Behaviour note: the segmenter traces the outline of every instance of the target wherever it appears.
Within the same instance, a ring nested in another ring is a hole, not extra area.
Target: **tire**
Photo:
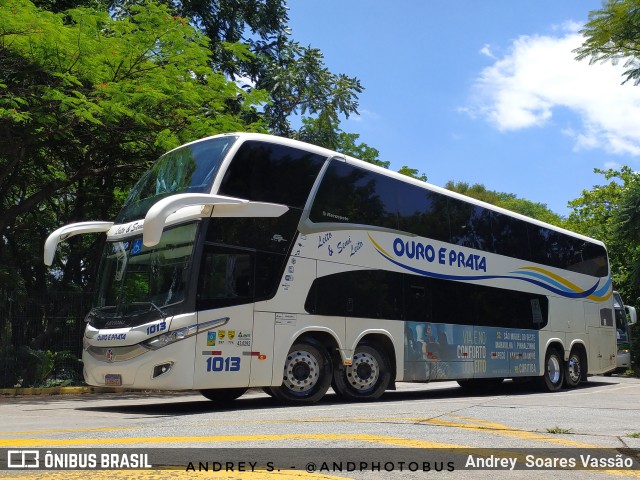
[[[575,349],[573,349],[568,360],[565,365],[564,380],[565,386],[572,388],[577,386],[583,379],[586,375],[586,363],[582,351]]]
[[[235,400],[244,394],[248,389],[244,387],[240,387],[238,388],[216,389],[210,389],[200,390],[200,392],[203,396],[212,401],[221,404],[225,403],[229,403]]]
[[[368,345],[357,346],[351,365],[346,366],[342,365],[335,368],[333,387],[338,397],[351,401],[362,401],[378,399],[386,390],[390,382],[391,374],[388,360],[384,352]]]
[[[273,397],[285,403],[311,404],[320,400],[325,394],[331,384],[332,376],[332,363],[329,354],[325,348],[313,341],[296,343],[292,346],[286,358],[283,370],[283,382],[281,386],[270,388]]]
[[[539,384],[545,391],[554,392],[560,390],[564,381],[564,363],[561,354],[554,348],[549,348],[545,356],[544,369],[544,375],[539,378]]]

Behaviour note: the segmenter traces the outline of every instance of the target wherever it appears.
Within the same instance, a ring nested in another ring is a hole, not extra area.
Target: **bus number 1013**
[[[216,356],[207,358],[207,372],[216,372],[227,371],[234,372],[240,370],[240,365],[241,357],[224,357]]]

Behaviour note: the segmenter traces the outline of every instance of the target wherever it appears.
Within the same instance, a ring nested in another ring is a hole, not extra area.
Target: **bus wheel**
[[[586,366],[582,352],[575,349],[571,353],[569,358],[565,366],[565,375],[564,382],[567,387],[575,387],[581,382]]]
[[[319,344],[302,342],[293,345],[286,358],[283,373],[283,382],[281,386],[272,388],[270,390],[274,398],[289,403],[315,403],[323,397],[331,384],[332,376],[332,364],[331,359],[326,349]]]
[[[376,400],[386,391],[390,379],[391,373],[386,356],[383,351],[379,351],[368,345],[361,345],[356,350],[352,360],[352,364],[335,370],[333,387],[339,397],[348,400]]]
[[[210,400],[221,404],[230,402],[238,398],[244,394],[248,389],[244,387],[239,388],[215,389],[210,389],[200,390],[200,393],[205,397]]]
[[[544,375],[540,379],[540,383],[543,388],[551,392],[560,390],[563,384],[564,376],[563,360],[561,356],[555,348],[550,348],[546,353],[544,366],[545,366]]]

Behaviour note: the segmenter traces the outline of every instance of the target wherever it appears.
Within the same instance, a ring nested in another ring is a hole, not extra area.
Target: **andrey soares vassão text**
[[[492,455],[486,456],[481,456],[469,455],[464,466],[467,469],[504,469],[513,470],[520,466],[521,468],[542,469],[573,469],[577,468],[586,469],[620,468],[625,469],[635,468],[634,461],[631,457],[626,457],[621,454],[617,454],[608,456],[596,456],[588,454],[580,454],[576,456],[539,456],[530,454],[525,456],[513,457],[504,457]],[[521,463],[517,462],[521,459]]]

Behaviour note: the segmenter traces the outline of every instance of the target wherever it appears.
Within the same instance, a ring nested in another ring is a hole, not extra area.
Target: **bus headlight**
[[[142,343],[143,346],[152,350],[156,350],[163,347],[194,335],[198,333],[198,325],[192,325],[177,330],[168,332],[152,338]]]
[[[190,337],[199,333],[205,332],[224,325],[229,321],[229,317],[225,317],[198,324],[192,325],[172,331],[167,332],[147,340],[141,343],[142,346],[151,350],[156,350],[176,342]]]

